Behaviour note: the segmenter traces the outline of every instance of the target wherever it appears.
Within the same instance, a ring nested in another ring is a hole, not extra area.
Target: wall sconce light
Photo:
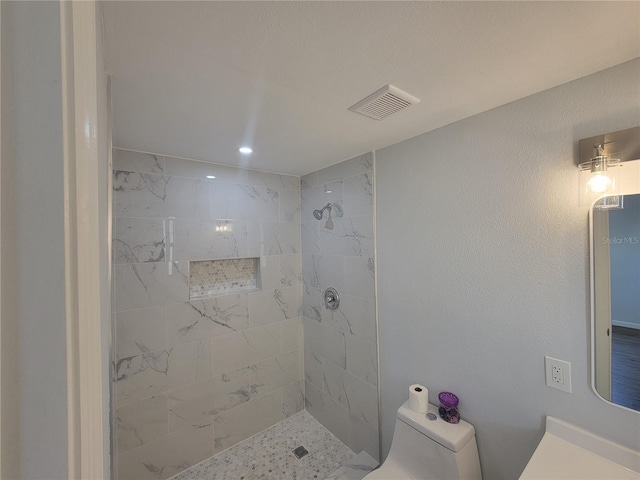
[[[588,161],[579,164],[579,205],[585,207],[591,207],[596,200],[600,199],[594,207],[603,209],[622,208],[620,195],[616,195],[618,190],[619,180],[620,160],[611,158],[605,154],[603,144],[594,144],[595,156]]]
[[[214,230],[218,233],[231,233],[232,231],[232,225],[228,222],[218,222]]]

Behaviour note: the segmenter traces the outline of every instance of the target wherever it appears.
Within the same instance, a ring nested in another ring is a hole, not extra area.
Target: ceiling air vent
[[[348,108],[355,112],[376,120],[381,120],[392,114],[397,112],[411,105],[419,103],[419,99],[407,93],[392,85],[386,85],[369,96]]]

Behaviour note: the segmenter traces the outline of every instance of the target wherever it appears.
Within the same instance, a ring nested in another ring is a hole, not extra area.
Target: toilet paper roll
[[[418,413],[426,413],[428,409],[428,389],[423,386],[418,384],[414,384],[409,387],[409,405],[412,410]]]

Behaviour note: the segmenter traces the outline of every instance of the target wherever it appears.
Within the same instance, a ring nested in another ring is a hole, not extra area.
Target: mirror
[[[593,372],[593,388],[603,398],[613,403],[640,412],[640,194],[622,195],[622,208],[601,208],[607,201],[607,197],[597,200],[591,211],[591,257]]]

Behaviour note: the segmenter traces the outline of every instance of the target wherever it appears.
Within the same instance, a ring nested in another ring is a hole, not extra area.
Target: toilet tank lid
[[[409,406],[408,400],[398,409],[397,418],[443,446],[454,452],[460,451],[474,435],[475,431],[472,425],[461,419],[458,424],[450,424],[441,419],[438,414],[438,408],[430,403],[427,414],[418,413],[412,410]],[[436,420],[431,420],[427,418],[428,413],[436,414]]]

